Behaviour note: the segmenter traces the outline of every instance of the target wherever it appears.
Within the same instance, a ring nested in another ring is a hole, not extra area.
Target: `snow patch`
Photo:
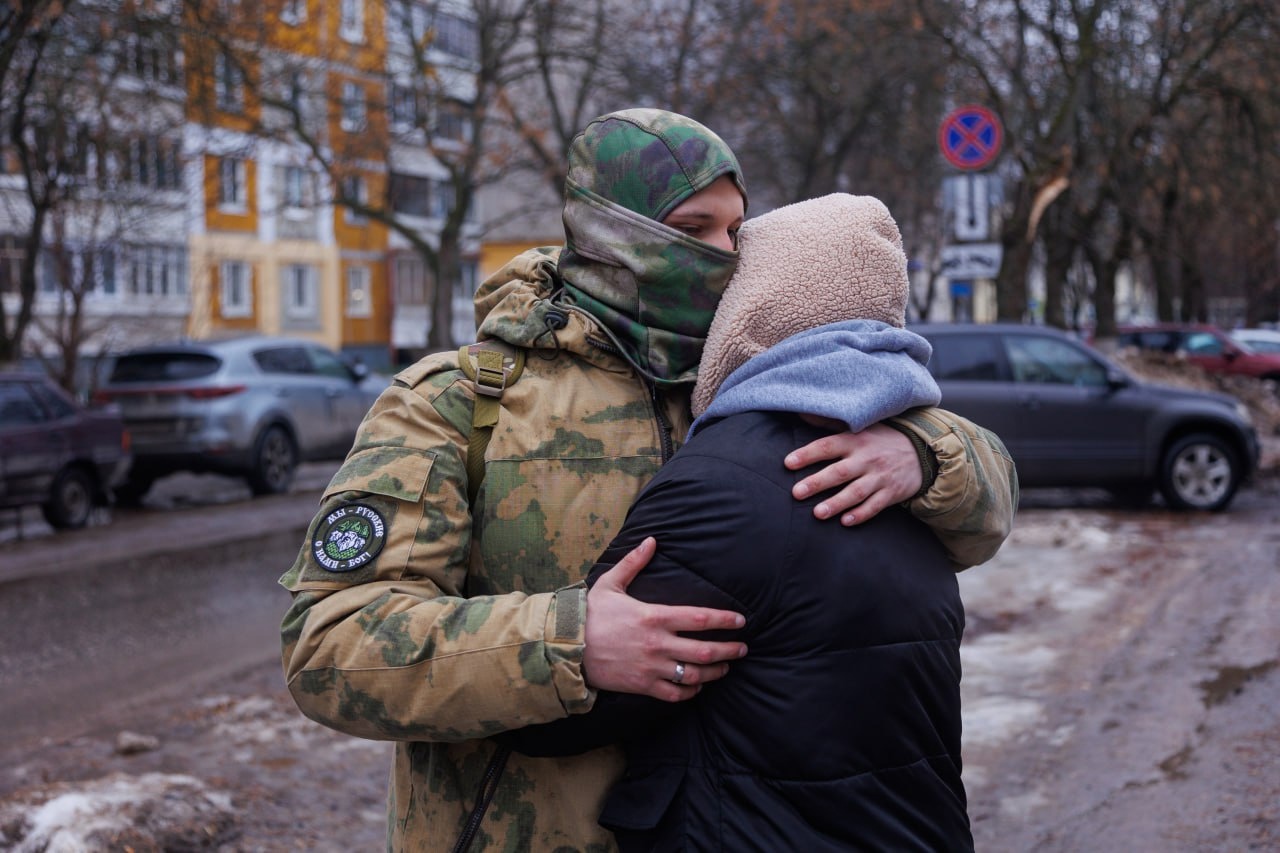
[[[1028,699],[1004,696],[989,696],[965,701],[962,709],[963,733],[963,746],[966,750],[978,745],[988,746],[1001,744],[1039,725],[1044,717],[1044,710],[1041,703]]]
[[[1001,813],[1015,819],[1026,819],[1033,810],[1048,805],[1050,801],[1041,790],[1037,789],[1023,794],[1002,799],[1000,803]]]
[[[184,775],[150,773],[135,777],[122,773],[78,784],[63,783],[27,792],[0,806],[0,826],[5,844],[16,842],[15,853],[86,853],[90,851],[145,846],[148,841],[160,849],[175,849],[202,839],[205,843],[226,835],[235,821],[231,797],[209,788],[197,778]]]

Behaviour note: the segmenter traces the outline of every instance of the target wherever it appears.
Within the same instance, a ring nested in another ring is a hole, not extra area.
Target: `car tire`
[[[76,529],[84,527],[90,519],[95,503],[95,486],[91,477],[84,469],[72,467],[62,470],[55,479],[50,494],[49,500],[41,506],[43,517],[53,527],[59,529]]]
[[[286,493],[291,486],[298,463],[298,453],[295,443],[287,431],[279,425],[272,425],[263,432],[256,441],[252,469],[246,478],[254,495],[269,495]]]
[[[1238,455],[1225,440],[1207,433],[1195,433],[1180,438],[1169,447],[1161,463],[1160,491],[1169,507],[1181,510],[1222,511],[1230,503],[1243,478],[1242,466]]]

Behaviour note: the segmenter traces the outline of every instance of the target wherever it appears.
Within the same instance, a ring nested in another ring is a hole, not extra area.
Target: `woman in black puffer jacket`
[[[937,388],[925,370],[929,344],[902,329],[907,275],[897,228],[885,207],[873,199],[836,195],[780,209],[748,223],[742,234],[742,260],[713,323],[694,396],[695,424],[689,441],[643,492],[588,583],[651,536],[657,552],[628,586],[633,596],[650,601],[724,608],[746,614],[746,626],[733,634],[750,648],[726,678],[706,685],[695,701],[674,706],[623,694],[600,694],[591,713],[509,734],[509,743],[532,755],[566,754],[622,739],[629,750],[627,775],[611,790],[600,823],[613,831],[622,850],[972,850],[961,774],[960,643],[965,618],[952,565],[928,527],[899,507],[850,529],[814,519],[817,496],[798,504],[791,490],[806,472],[789,472],[777,462],[790,450],[831,432],[862,429],[910,407],[937,404]]]

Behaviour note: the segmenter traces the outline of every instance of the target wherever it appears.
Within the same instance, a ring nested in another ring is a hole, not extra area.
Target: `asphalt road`
[[[278,652],[278,626],[289,596],[275,583],[296,554],[331,466],[304,466],[291,494],[248,501],[248,489],[232,478],[179,475],[160,482],[141,510],[115,510],[111,519],[80,531],[53,534],[32,512],[22,515],[22,539],[11,517],[0,570],[0,718],[4,721],[7,746],[49,735],[71,736],[109,719],[127,719],[130,707],[188,695],[244,668],[272,660]]]

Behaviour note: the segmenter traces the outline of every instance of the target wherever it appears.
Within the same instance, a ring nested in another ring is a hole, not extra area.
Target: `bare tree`
[[[456,346],[450,327],[463,258],[476,239],[475,196],[479,187],[502,178],[512,167],[502,148],[492,148],[489,126],[497,104],[517,67],[528,67],[518,40],[533,0],[476,0],[465,17],[449,4],[424,0],[388,0],[384,55],[377,56],[361,45],[334,44],[321,57],[270,41],[260,18],[280,13],[281,0],[273,0],[228,18],[224,4],[190,0],[198,63],[225,62],[234,66],[254,106],[243,110],[246,133],[300,144],[323,183],[322,198],[401,237],[423,259],[432,281],[429,331],[422,344],[430,351]],[[396,172],[404,163],[424,159],[445,177],[424,182]],[[430,217],[439,223],[427,228],[421,208],[424,193],[432,194]],[[207,110],[211,93],[205,92],[199,100]]]
[[[12,145],[15,136],[25,137],[23,126],[27,116],[38,108],[27,103],[37,88],[37,81],[50,44],[64,31],[64,16],[74,6],[43,0],[22,0],[17,3],[8,3],[0,13],[0,94],[0,117],[4,124],[4,135]],[[12,362],[21,354],[22,342],[31,320],[35,286],[35,262],[40,243],[40,229],[28,228],[23,245],[17,282],[18,298],[16,314],[11,318],[4,300],[0,298],[0,364]],[[21,156],[21,147],[15,154]]]
[[[81,357],[88,343],[103,327],[86,316],[87,302],[105,273],[113,274],[114,262],[130,235],[145,235],[155,222],[154,188],[177,184],[179,170],[176,140],[161,153],[162,140],[182,126],[182,106],[170,96],[167,104],[158,89],[178,85],[175,49],[163,55],[155,38],[161,31],[172,37],[172,18],[85,3],[63,11],[56,26],[29,40],[19,55],[21,85],[13,90],[5,112],[6,134],[22,178],[20,199],[6,195],[8,220],[23,227],[19,311],[7,338],[11,358],[17,357],[30,330],[38,332],[38,353],[52,376],[71,392],[76,389]],[[44,313],[34,311],[39,298]]]

